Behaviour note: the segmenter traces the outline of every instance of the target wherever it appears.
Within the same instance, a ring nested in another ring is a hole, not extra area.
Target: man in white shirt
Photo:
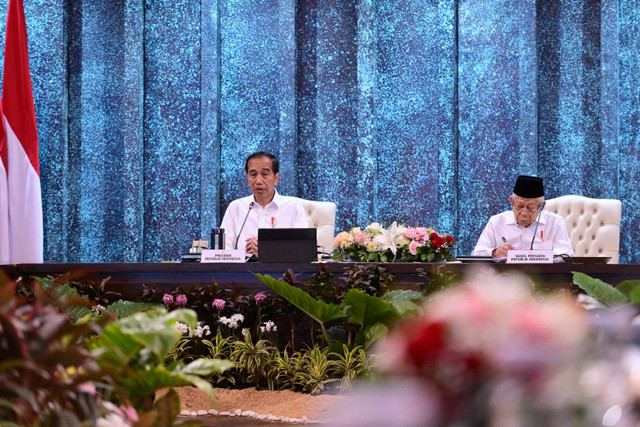
[[[224,216],[221,227],[225,230],[225,248],[230,249],[244,249],[248,253],[258,255],[258,228],[308,228],[307,216],[301,204],[295,199],[280,195],[275,188],[280,178],[279,169],[279,163],[276,157],[266,152],[255,152],[248,157],[245,166],[246,175],[249,186],[253,194],[250,196],[235,200],[229,205]]]
[[[529,176],[518,176],[513,193],[509,198],[512,210],[492,216],[483,231],[471,255],[490,255],[496,258],[503,258],[507,256],[507,251],[515,249],[523,250],[531,248],[533,242],[533,249],[553,249],[554,254],[562,254],[573,255],[573,249],[569,238],[564,219],[558,215],[544,210],[544,193],[543,182],[541,178]],[[536,222],[539,216],[539,223],[536,231]]]

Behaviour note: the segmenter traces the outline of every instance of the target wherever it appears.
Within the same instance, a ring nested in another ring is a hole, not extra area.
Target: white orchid
[[[277,327],[273,321],[268,321],[264,323],[264,327],[267,332],[273,332],[277,331]],[[262,327],[261,328],[262,330]]]
[[[187,335],[190,337],[192,336],[192,332],[189,327],[189,326],[185,324],[180,322],[176,322],[176,327],[183,335]]]
[[[242,314],[238,313],[233,315],[232,315],[230,319],[231,321],[235,321],[236,322],[241,323],[244,321],[244,317]]]
[[[201,338],[204,336],[208,336],[211,334],[210,327],[202,322],[198,322],[196,330],[194,334],[197,337]]]

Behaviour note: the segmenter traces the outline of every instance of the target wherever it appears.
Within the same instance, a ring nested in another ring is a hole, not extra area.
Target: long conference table
[[[358,265],[380,265],[395,277],[395,287],[412,288],[425,281],[424,272],[454,273],[463,278],[476,273],[480,269],[491,269],[497,274],[518,272],[525,274],[539,287],[552,289],[572,287],[572,271],[581,272],[614,285],[626,280],[640,280],[640,264],[557,264],[439,263],[360,263],[342,262],[296,263],[209,263],[185,262],[181,263],[54,263],[2,265],[0,269],[11,278],[36,276],[47,277],[73,272],[74,280],[101,281],[108,277],[106,284],[107,290],[121,294],[124,299],[139,297],[144,287],[157,286],[157,290],[170,290],[177,287],[204,286],[210,285],[215,281],[219,286],[249,293],[258,291],[271,292],[253,273],[266,274],[278,279],[290,269],[296,276],[296,282],[301,283],[322,270],[338,275],[344,274],[346,268]]]

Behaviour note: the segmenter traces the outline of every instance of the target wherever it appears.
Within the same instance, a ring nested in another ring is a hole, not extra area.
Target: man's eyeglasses
[[[535,212],[541,208],[541,207],[545,204],[541,203],[540,204],[533,206],[528,206],[512,205],[513,209],[516,211],[521,211],[526,210],[531,213]]]

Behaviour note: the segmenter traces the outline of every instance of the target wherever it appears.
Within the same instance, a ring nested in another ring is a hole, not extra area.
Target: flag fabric
[[[0,264],[5,264],[9,263],[9,229],[8,206],[7,168],[7,155],[6,138],[1,103],[0,104]]]
[[[26,25],[22,0],[9,0],[9,6],[6,31],[2,99],[2,112],[5,131],[8,220],[8,261],[13,264],[22,263],[40,263],[43,259],[43,236],[42,207],[38,150],[38,140],[32,87],[28,59],[28,49]],[[0,244],[5,241],[0,237]]]

